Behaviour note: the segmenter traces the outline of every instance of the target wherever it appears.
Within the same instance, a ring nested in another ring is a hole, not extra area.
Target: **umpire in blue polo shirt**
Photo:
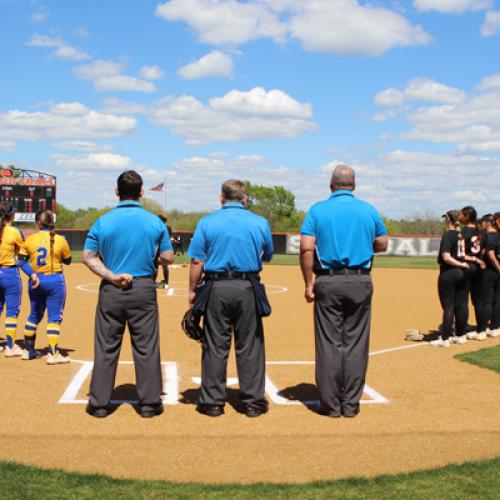
[[[125,326],[129,327],[136,374],[136,382],[139,399],[139,411],[142,417],[151,417],[163,413],[163,406],[161,401],[162,381],[159,340],[158,309],[155,282],[157,260],[161,264],[172,263],[174,258],[168,232],[162,221],[156,216],[142,208],[139,199],[143,194],[142,177],[134,171],[126,171],[118,177],[116,193],[120,200],[116,208],[99,218],[89,231],[85,244],[83,261],[90,270],[102,278],[95,318],[94,368],[92,374],[87,412],[94,417],[106,417],[109,413],[109,403],[114,386],[117,367]]]
[[[355,198],[353,192],[355,188],[355,172],[350,166],[338,165],[330,179],[331,197],[312,206],[306,217],[301,230],[300,262],[305,284],[305,297],[308,302],[314,302],[316,381],[320,395],[319,413],[333,417],[354,417],[359,411],[359,404],[363,391],[368,360],[372,288],[370,273],[374,252],[386,251],[388,241],[384,224],[376,209],[371,205]]]
[[[268,404],[264,396],[265,382],[265,359],[263,326],[256,298],[256,287],[260,286],[259,273],[262,268],[262,262],[271,260],[273,253],[272,238],[268,221],[246,209],[247,196],[244,183],[238,180],[228,180],[222,184],[220,201],[222,208],[199,220],[187,254],[191,257],[189,292],[189,303],[193,306],[196,288],[204,270],[204,280],[210,282],[211,289],[205,312],[205,324],[206,346],[202,355],[202,367],[201,388],[197,409],[201,413],[215,418],[224,412],[226,385],[226,368],[231,342],[231,333],[234,332],[236,357],[240,389],[239,393],[243,411],[248,417],[256,417],[268,411]]]

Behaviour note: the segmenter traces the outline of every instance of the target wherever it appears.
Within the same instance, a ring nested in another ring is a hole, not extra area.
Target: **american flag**
[[[153,191],[159,192],[163,192],[164,191],[164,187],[165,183],[163,181],[162,183],[156,184],[152,186],[149,187],[148,190]]]

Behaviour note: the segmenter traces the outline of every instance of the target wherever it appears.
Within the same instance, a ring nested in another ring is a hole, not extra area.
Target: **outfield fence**
[[[440,243],[440,236],[436,235],[389,235],[389,245],[387,251],[381,255],[394,256],[401,256],[422,257],[437,256]],[[275,254],[282,254],[295,255],[299,254],[300,244],[300,234],[294,233],[277,233],[272,234]],[[88,231],[83,229],[58,229],[57,232],[66,238],[71,248],[75,250],[82,250],[84,245],[85,239]],[[179,251],[186,252],[192,237],[193,232],[189,231],[173,231],[173,237],[180,240]]]

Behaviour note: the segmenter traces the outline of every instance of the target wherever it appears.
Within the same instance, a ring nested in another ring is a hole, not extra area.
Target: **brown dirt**
[[[190,402],[198,389],[190,377],[199,375],[200,349],[182,335],[179,323],[186,306],[186,296],[167,297],[162,290],[159,298],[161,315],[162,359],[177,362],[180,376],[179,389],[187,403],[167,407],[164,416],[148,420],[140,418],[129,404],[123,404],[108,419],[98,420],[85,414],[83,405],[59,405],[58,400],[81,366],[75,362],[65,366],[47,367],[43,360],[28,362],[0,357],[0,375],[2,382],[0,417],[2,423],[0,459],[76,471],[105,473],[113,476],[184,481],[221,482],[297,482],[402,472],[500,455],[500,403],[498,374],[455,360],[454,354],[500,344],[500,338],[443,349],[432,349],[427,345],[373,356],[370,360],[367,383],[389,400],[389,404],[363,404],[361,414],[355,419],[331,419],[318,416],[303,405],[287,406],[271,403],[269,414],[257,419],[250,419],[240,414],[228,403],[224,417],[213,419],[197,414]],[[407,345],[403,340],[405,328],[416,327],[426,332],[441,323],[436,290],[437,273],[432,271],[378,269],[374,271],[375,291],[371,351]],[[314,359],[312,307],[304,302],[299,268],[290,266],[271,266],[264,270],[266,284],[285,285],[289,292],[270,296],[274,311],[272,316],[265,320],[268,361],[310,361]],[[93,283],[96,289],[98,280],[81,265],[73,265],[67,271],[68,298],[62,332],[62,347],[68,349],[73,360],[92,360],[93,317],[97,294],[78,290],[76,285]],[[269,365],[268,374],[276,386],[290,395],[306,395],[314,399],[314,369],[312,365]],[[121,396],[133,393],[134,376],[132,366],[120,365],[117,381]],[[171,271],[171,281],[185,289],[187,281],[187,268]],[[128,335],[125,340],[121,360],[131,360]],[[232,353],[227,375],[235,376],[234,357]],[[38,348],[46,345],[43,329],[37,340]],[[84,399],[88,383],[87,379],[79,396]],[[25,320],[27,311],[24,305],[20,320]]]

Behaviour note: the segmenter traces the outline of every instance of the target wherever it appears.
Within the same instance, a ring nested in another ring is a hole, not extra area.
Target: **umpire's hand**
[[[130,287],[131,284],[133,279],[132,275],[124,273],[120,274],[117,275],[113,273],[109,278],[109,279],[113,284],[114,285],[119,287],[126,288]]]
[[[314,302],[315,297],[314,292],[314,285],[309,285],[305,287],[305,298],[308,303]]]

